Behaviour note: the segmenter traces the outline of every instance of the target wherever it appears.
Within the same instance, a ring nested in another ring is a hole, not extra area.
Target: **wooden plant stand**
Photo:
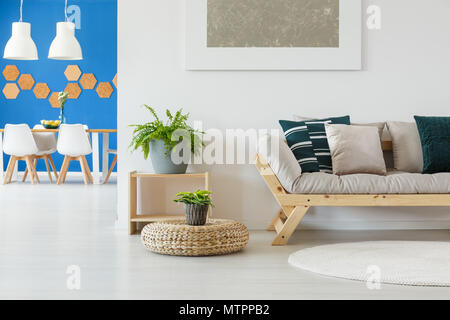
[[[164,174],[142,173],[134,171],[129,173],[129,233],[130,235],[138,233],[137,223],[147,223],[170,219],[184,219],[185,215],[177,215],[168,213],[150,214],[141,215],[137,213],[138,205],[138,179],[153,179],[158,178],[166,180],[179,180],[179,181],[188,179],[197,180],[202,179],[204,182],[204,190],[209,190],[210,185],[209,182],[209,172],[199,173],[173,174]],[[179,190],[180,193],[187,190]]]

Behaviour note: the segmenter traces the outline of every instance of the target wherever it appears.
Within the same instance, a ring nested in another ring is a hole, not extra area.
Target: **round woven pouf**
[[[141,232],[141,241],[148,250],[161,254],[184,256],[205,256],[229,254],[239,251],[245,247],[249,239],[249,233],[246,226],[236,221],[221,219],[208,219],[206,225],[202,226],[190,226],[185,224],[185,220],[164,220],[146,225]]]

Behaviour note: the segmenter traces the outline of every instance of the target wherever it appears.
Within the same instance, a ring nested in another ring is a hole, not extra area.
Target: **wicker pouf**
[[[165,220],[148,224],[143,229],[141,235],[142,242],[147,249],[157,253],[170,255],[189,256],[204,256],[228,254],[239,251],[245,247],[249,239],[249,233],[246,226],[236,221],[220,219],[208,219],[206,225],[202,226],[190,226],[185,224],[185,220]]]

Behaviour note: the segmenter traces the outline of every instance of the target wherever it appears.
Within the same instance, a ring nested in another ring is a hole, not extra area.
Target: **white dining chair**
[[[107,152],[109,154],[114,154],[114,157],[108,172],[105,178],[103,183],[105,184],[108,183],[110,177],[115,166],[117,162],[118,157],[117,154],[117,150],[113,149],[108,149]]]
[[[65,183],[68,169],[70,162],[74,160],[78,160],[80,164],[83,175],[84,183],[86,184],[93,183],[93,178],[91,173],[85,156],[92,153],[92,148],[88,134],[86,131],[89,127],[79,124],[61,124],[57,144],[57,151],[61,154],[65,156],[60,172],[57,184]]]
[[[32,132],[38,151],[34,156],[34,166],[36,169],[37,160],[42,159],[44,160],[47,171],[49,178],[50,183],[54,182],[53,181],[51,172],[51,168],[57,181],[58,175],[52,158],[52,154],[56,152],[57,148],[57,142],[56,133],[52,132]],[[32,129],[46,129],[41,125],[35,125]],[[27,179],[28,169],[26,169],[22,181],[23,182]]]
[[[23,160],[26,162],[27,168],[30,173],[31,183],[34,184],[35,180],[39,183],[39,178],[33,165],[34,155],[38,152],[38,148],[33,137],[31,130],[27,124],[19,124],[15,125],[11,124],[6,124],[4,131],[3,152],[11,156],[7,168],[6,174],[4,178],[3,184],[10,183],[14,169],[18,160]]]

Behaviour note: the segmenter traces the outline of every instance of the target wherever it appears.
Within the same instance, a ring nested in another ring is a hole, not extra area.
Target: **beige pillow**
[[[421,142],[416,123],[414,122],[387,122],[387,126],[392,139],[393,146],[394,168],[398,170],[413,173],[421,173],[423,168],[423,155]]]
[[[361,126],[334,124],[325,124],[326,132],[332,159],[333,173],[337,175],[341,175],[362,173],[382,175],[387,175],[386,165],[384,161],[378,129],[370,126]]]
[[[367,124],[361,123],[351,123],[351,125],[360,126],[372,126],[377,127],[379,134],[379,135],[381,139],[383,135],[383,131],[385,127],[385,122],[376,122],[372,123],[365,123]],[[317,118],[303,117],[304,116],[294,115],[293,116],[294,121],[305,121],[314,119],[318,119]]]

